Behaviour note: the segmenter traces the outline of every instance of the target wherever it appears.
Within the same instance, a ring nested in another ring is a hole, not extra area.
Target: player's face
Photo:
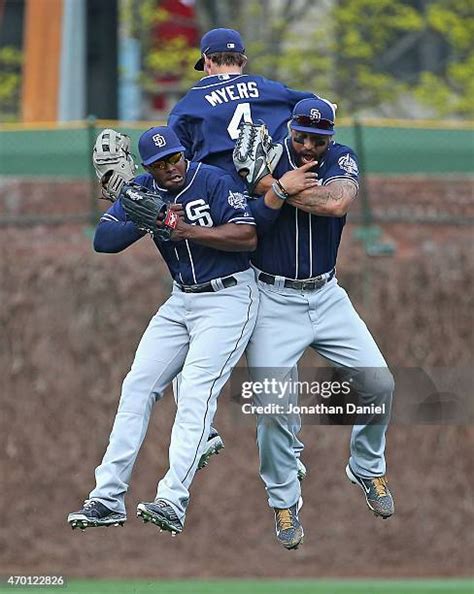
[[[295,130],[291,130],[291,136],[293,148],[297,155],[301,165],[314,160],[318,161],[327,148],[332,137],[328,135],[311,134]]]
[[[153,177],[160,187],[170,190],[175,190],[179,189],[184,185],[185,179],[186,163],[183,157],[183,153],[175,153],[160,160],[158,160],[150,164],[146,169]]]

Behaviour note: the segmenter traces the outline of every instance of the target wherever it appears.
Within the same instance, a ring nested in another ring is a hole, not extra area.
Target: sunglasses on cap
[[[155,161],[148,166],[158,170],[165,170],[167,165],[175,165],[183,158],[183,153],[179,152],[180,153],[175,153],[168,156],[162,159]]]
[[[319,119],[313,118],[307,115],[296,115],[292,117],[292,122],[304,127],[308,127],[315,128],[323,130],[332,130],[334,123],[333,121],[326,119]]]

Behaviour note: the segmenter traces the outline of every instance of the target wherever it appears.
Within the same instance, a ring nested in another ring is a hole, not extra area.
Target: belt
[[[301,290],[317,290],[321,288],[335,276],[335,267],[330,272],[305,280],[299,280],[285,279],[283,287]],[[257,279],[269,285],[275,285],[278,277],[262,272],[260,272]]]
[[[205,283],[190,285],[183,285],[177,284],[178,288],[182,291],[186,293],[194,293],[215,292],[221,290],[221,288],[228,288],[236,285],[238,281],[234,276],[229,276],[220,279],[223,287],[214,288],[212,281]]]

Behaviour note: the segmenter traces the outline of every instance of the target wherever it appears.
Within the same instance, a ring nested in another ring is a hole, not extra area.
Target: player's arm
[[[193,225],[187,223],[180,217],[177,227],[172,234],[172,240],[177,241],[187,239],[194,242],[214,249],[233,252],[250,251],[255,251],[257,244],[257,237],[255,224],[226,223],[215,227],[205,227],[197,224]]]
[[[317,182],[317,175],[309,170],[314,167],[315,162],[310,162],[295,170],[286,174],[286,181],[287,187],[283,186],[282,182],[268,175],[261,180],[264,184],[262,188],[264,195],[250,201],[249,204],[252,214],[257,224],[257,228],[258,236],[261,237],[270,230],[278,217],[281,209],[285,201],[285,195],[291,193],[295,193],[314,186]]]
[[[270,187],[265,194],[264,199],[265,205],[269,208],[279,210],[285,202],[289,202],[291,197],[303,192],[314,191],[317,187],[317,174],[311,171],[317,162],[311,161],[294,170],[289,171],[277,180],[273,178]]]
[[[207,210],[203,220],[207,219],[207,224],[200,224],[195,219],[194,224],[189,224],[185,217],[180,216],[177,228],[173,231],[172,240],[186,239],[214,249],[225,251],[240,252],[254,251],[257,245],[256,224],[249,207],[246,197],[230,176],[216,168],[207,171],[205,179],[207,199],[205,204],[201,204],[201,208]]]
[[[272,184],[276,181],[274,177],[270,174],[268,174],[262,178],[258,183],[255,188],[255,194],[259,195],[263,195],[267,193],[271,188]]]
[[[326,216],[341,217],[347,214],[351,205],[358,193],[358,186],[351,178],[345,180],[341,179],[332,181],[325,185],[312,187],[288,198],[287,202],[293,206],[309,213],[321,216]],[[284,175],[281,181],[284,181]]]
[[[95,232],[93,243],[95,251],[103,253],[117,253],[125,249],[145,235],[145,233],[137,228],[133,222],[127,220],[126,215],[119,201],[117,201],[101,217]]]

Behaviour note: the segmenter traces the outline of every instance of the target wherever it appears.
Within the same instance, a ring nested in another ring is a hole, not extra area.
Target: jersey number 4
[[[227,128],[228,133],[231,139],[235,141],[239,135],[239,126],[242,120],[246,122],[253,123],[251,111],[250,103],[246,102],[237,105],[233,115]]]
[[[185,209],[186,215],[188,219],[191,223],[196,223],[204,227],[212,227],[214,223],[211,217],[210,210],[210,206],[202,199],[196,199],[186,204]]]

